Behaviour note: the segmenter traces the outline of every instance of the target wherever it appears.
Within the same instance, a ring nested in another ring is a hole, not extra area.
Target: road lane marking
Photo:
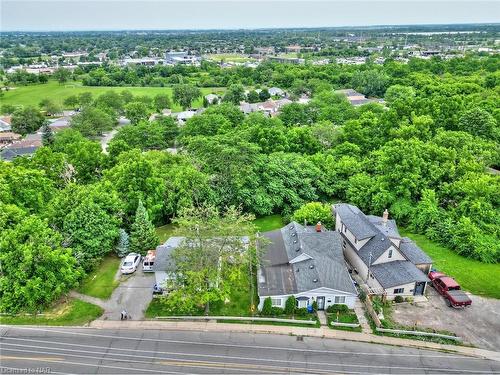
[[[0,325],[1,328],[7,328],[23,330],[33,330],[37,331],[61,333],[60,334],[86,336],[96,338],[100,337],[105,338],[110,338],[114,340],[128,340],[143,341],[162,342],[176,344],[200,345],[211,346],[232,347],[246,349],[257,349],[274,350],[317,353],[326,354],[357,355],[382,356],[398,357],[441,358],[451,359],[456,358],[475,360],[484,360],[484,358],[480,358],[463,354],[442,355],[434,354],[425,354],[419,353],[415,354],[397,353],[384,353],[344,351],[311,349],[303,348],[274,347],[270,346],[243,345],[192,341],[188,341],[165,339],[158,339],[122,336],[104,335],[67,331],[63,331],[55,329],[38,328],[36,327],[5,326]],[[432,351],[432,348],[410,348],[421,351]],[[374,343],[362,342],[359,343],[370,345],[374,345]],[[375,343],[375,345],[383,346],[384,344]],[[2,338],[8,337],[4,335]]]
[[[424,367],[394,366],[350,364],[340,363],[319,362],[315,361],[308,362],[294,361],[296,363],[311,365],[320,365],[333,366],[376,369],[407,370],[442,371],[457,373],[483,373],[490,374],[490,371],[459,369]],[[125,357],[130,357],[151,358],[157,360],[162,360],[183,361],[173,358],[162,358],[139,355],[131,355],[115,353],[95,352],[86,350],[85,353]],[[153,363],[144,361],[130,360],[111,358],[95,357],[71,354],[65,354],[63,355],[87,358],[98,358],[102,360],[111,361],[154,364]],[[70,349],[50,347],[33,346],[22,344],[15,344],[5,343],[4,346],[27,347],[32,347],[36,349],[43,348],[50,350],[68,351],[80,353],[82,352],[75,349]],[[50,354],[64,354],[32,350],[33,353]],[[19,351],[23,352],[23,350],[5,348],[1,350]],[[203,363],[203,361],[193,360],[189,363]],[[282,366],[277,366],[267,365],[268,367],[285,368]],[[311,371],[319,372],[323,371],[320,369],[311,369]],[[216,361],[207,363],[223,364],[226,362],[214,362]],[[214,357],[218,358],[220,357],[214,354]],[[306,370],[308,368],[300,368]]]
[[[7,359],[14,360],[21,360],[38,361],[36,360],[45,361],[53,361],[51,362],[58,361],[63,361],[64,359],[65,358],[57,357],[29,357],[13,356],[9,356],[1,355],[0,358],[3,360]]]

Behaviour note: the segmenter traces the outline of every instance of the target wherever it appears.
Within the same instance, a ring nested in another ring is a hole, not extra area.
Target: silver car
[[[124,274],[130,274],[136,271],[138,266],[139,266],[141,259],[141,255],[136,253],[129,253],[125,258],[122,264],[121,269],[121,273]]]

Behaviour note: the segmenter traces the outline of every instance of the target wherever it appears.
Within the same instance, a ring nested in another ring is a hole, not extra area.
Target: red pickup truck
[[[460,286],[453,278],[449,277],[442,273],[434,271],[431,271],[428,276],[432,282],[432,286],[444,297],[448,306],[455,307],[464,307],[469,306],[473,303],[468,296],[460,288]]]

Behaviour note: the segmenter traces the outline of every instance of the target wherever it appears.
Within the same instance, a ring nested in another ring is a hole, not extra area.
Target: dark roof
[[[432,259],[416,245],[417,244],[407,237],[403,237],[400,245],[400,249],[404,256],[410,261],[414,264],[418,265],[419,264],[432,264]]]
[[[323,287],[356,294],[356,290],[346,268],[342,250],[342,240],[340,234],[334,231],[316,232],[314,227],[306,227],[294,222],[278,230],[262,234],[270,241],[266,245],[259,273],[259,295],[280,295],[293,294]]]
[[[371,215],[366,215],[366,216],[370,222],[374,225],[377,230],[388,237],[395,238],[401,238],[400,234],[399,234],[395,220],[391,219],[389,220],[385,223],[383,222],[383,218],[377,216]]]
[[[370,270],[373,275],[381,285],[383,288],[387,288],[411,283],[416,282],[426,282],[430,281],[426,275],[413,264],[407,261],[390,261],[392,262],[383,263],[371,266]]]
[[[24,147],[18,148],[12,147],[6,148],[0,152],[0,156],[2,160],[8,161],[12,161],[15,157],[22,156],[31,155],[40,147],[38,146],[26,146],[28,147]]]

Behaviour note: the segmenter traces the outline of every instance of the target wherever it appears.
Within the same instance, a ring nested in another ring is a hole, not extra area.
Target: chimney
[[[385,226],[386,225],[388,221],[389,214],[387,209],[385,209],[383,213],[383,217],[382,222]]]
[[[322,225],[320,221],[316,224],[316,227],[315,225],[316,232],[321,232],[322,230]]]

